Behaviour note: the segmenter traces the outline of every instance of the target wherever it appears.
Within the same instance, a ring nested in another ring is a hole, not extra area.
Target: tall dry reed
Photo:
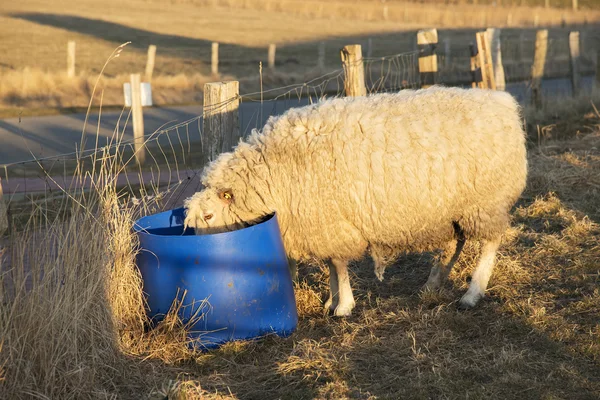
[[[73,176],[73,182],[87,182],[84,190],[63,188],[62,195],[56,202],[43,197],[32,202],[26,223],[12,225],[8,236],[0,239],[0,247],[5,249],[0,256],[0,398],[76,399],[85,398],[140,398],[162,384],[169,375],[169,364],[194,354],[187,346],[187,326],[179,321],[176,306],[157,330],[149,330],[140,274],[135,264],[137,237],[132,230],[134,221],[155,205],[146,200],[136,206],[127,201],[127,195],[134,189],[117,187],[117,177],[133,159],[123,157],[119,134],[115,132],[113,151],[103,149],[94,154],[91,167],[81,160]],[[148,372],[161,370],[161,374],[154,375]]]

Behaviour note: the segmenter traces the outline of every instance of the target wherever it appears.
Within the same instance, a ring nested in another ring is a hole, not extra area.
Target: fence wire
[[[71,152],[43,157],[32,157],[26,160],[0,165],[0,175],[3,179],[5,197],[15,204],[33,202],[45,197],[59,196],[67,190],[81,190],[98,169],[98,164],[112,158],[118,176],[119,184],[132,197],[151,193],[167,197],[171,205],[180,202],[189,190],[194,190],[200,185],[198,178],[201,171],[205,144],[203,140],[203,116],[198,115],[181,122],[158,129],[145,137],[146,161],[142,168],[136,162],[135,141],[127,129],[131,116],[124,108],[116,128],[103,145],[99,145],[99,135],[88,135],[87,139],[92,146],[75,149]],[[290,108],[316,103],[324,99],[344,96],[344,69],[339,68],[308,79],[304,82],[276,87],[263,86],[261,81],[261,90],[245,94],[204,108],[207,113],[226,109],[233,102],[240,101],[239,118],[241,136],[245,137],[254,129],[260,129],[270,117],[281,114]],[[418,50],[379,57],[365,56],[361,61],[364,67],[366,91],[370,94],[419,88]],[[470,52],[465,42],[449,42],[453,38],[442,34],[436,50],[438,58],[438,82],[444,84],[468,84],[470,77]],[[516,35],[506,35],[501,41],[506,80],[513,81],[528,78],[533,58],[535,43],[535,31]],[[547,75],[562,74],[569,68],[568,36],[551,35],[548,42]],[[594,66],[583,60],[582,72]],[[18,206],[11,209],[17,213]],[[27,207],[21,207],[24,213]]]
[[[413,51],[384,57],[366,58],[364,60],[365,77],[368,94],[387,92],[393,92],[405,89],[415,89],[419,87],[418,51]]]
[[[131,117],[129,110],[123,109],[112,135],[106,138],[106,142],[100,145],[99,134],[87,134],[83,143],[88,143],[89,147],[78,148],[66,153],[40,157],[33,156],[29,159],[0,165],[0,175],[3,179],[5,198],[9,198],[11,212],[14,217],[25,216],[37,202],[59,197],[68,191],[89,189],[101,164],[110,159],[116,172],[114,178],[129,198],[146,195],[164,196],[167,204],[180,204],[184,197],[191,194],[200,184],[198,178],[203,166],[201,162],[205,144],[203,140],[203,116],[199,115],[179,123],[158,129],[145,137],[146,160],[142,168],[136,162],[135,140],[127,130]],[[344,70],[339,68],[299,83],[277,87],[263,87],[262,91],[247,93],[223,102],[204,107],[203,111],[208,114],[224,110],[233,102],[240,101],[239,115],[241,136],[245,137],[254,129],[260,129],[271,116],[280,115],[288,109],[317,102],[327,98],[344,96]],[[368,78],[366,82],[369,94],[415,86],[417,81],[416,53],[404,53],[380,58],[365,58],[364,63]]]

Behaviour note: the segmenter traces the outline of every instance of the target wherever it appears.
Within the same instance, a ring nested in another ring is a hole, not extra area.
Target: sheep
[[[424,290],[437,289],[442,285],[461,252],[466,240],[480,240],[482,244],[478,262],[468,289],[458,305],[470,309],[484,296],[502,235],[510,224],[510,210],[524,190],[527,173],[525,135],[517,102],[506,92],[434,86],[430,88],[352,98],[337,98],[290,110],[280,116],[270,117],[261,132],[254,130],[230,152],[222,154],[206,166],[202,177],[203,189],[185,200],[185,226],[195,228],[197,234],[224,232],[259,222],[263,216],[276,212],[286,250],[290,259],[298,261],[324,260],[330,268],[330,292],[324,308],[337,316],[350,316],[355,305],[348,273],[348,263],[370,254],[374,260],[376,276],[381,280],[386,266],[401,253],[442,250],[442,256],[432,267]]]

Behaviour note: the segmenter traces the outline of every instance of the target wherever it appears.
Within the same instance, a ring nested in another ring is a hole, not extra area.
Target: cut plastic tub
[[[178,313],[183,322],[192,324],[189,334],[191,344],[198,348],[215,348],[229,341],[255,339],[272,333],[282,337],[289,336],[296,328],[298,319],[292,281],[276,215],[271,215],[258,224],[238,230],[224,233],[205,235],[195,235],[193,229],[183,230],[184,208],[180,208],[140,218],[133,227],[140,241],[140,249],[136,262],[143,280],[143,288],[149,308],[149,316],[154,324],[158,323],[169,310],[175,299],[183,303]]]

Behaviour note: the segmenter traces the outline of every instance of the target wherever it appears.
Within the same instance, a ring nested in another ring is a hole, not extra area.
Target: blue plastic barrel
[[[228,341],[253,339],[273,333],[283,337],[290,335],[296,328],[298,319],[292,281],[276,215],[272,215],[262,222],[250,227],[225,233],[206,235],[195,235],[192,229],[183,230],[184,209],[180,208],[138,219],[134,228],[140,240],[140,250],[137,260],[149,308],[149,315],[155,323],[160,321],[168,311],[176,298],[180,300],[183,291],[187,290],[179,316],[186,324],[193,315],[197,315],[189,335],[196,347],[214,348]]]

